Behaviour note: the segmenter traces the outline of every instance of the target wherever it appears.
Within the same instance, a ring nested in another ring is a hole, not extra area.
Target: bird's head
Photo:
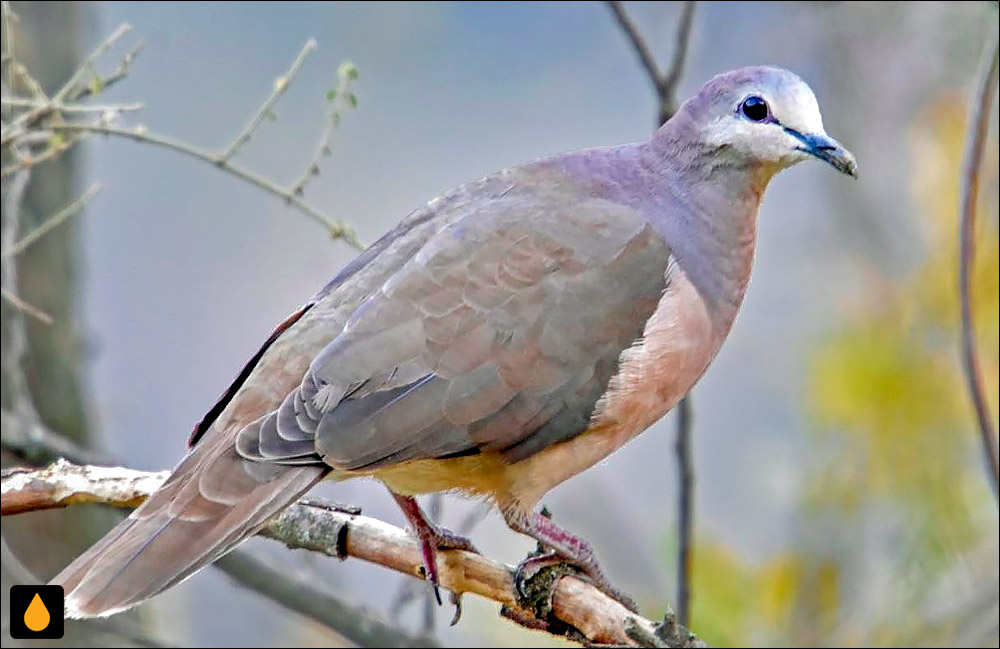
[[[803,160],[818,158],[843,173],[857,178],[857,163],[854,156],[841,144],[826,134],[816,98],[807,84],[795,74],[777,67],[748,67],[716,76],[679,108],[678,117],[697,128],[701,140],[713,151],[734,163],[763,168],[769,175]]]

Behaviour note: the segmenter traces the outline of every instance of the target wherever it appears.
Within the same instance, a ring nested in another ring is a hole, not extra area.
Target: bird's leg
[[[421,546],[426,577],[431,584],[438,604],[442,604],[439,588],[439,576],[436,558],[436,551],[456,549],[468,551],[478,554],[477,550],[469,539],[436,525],[427,519],[416,500],[412,497],[402,495],[392,492],[393,497],[403,512],[417,536]]]
[[[583,575],[602,591],[621,603],[632,611],[637,613],[637,607],[633,599],[613,586],[601,569],[592,549],[588,543],[559,526],[546,515],[535,512],[528,514],[511,510],[504,510],[504,517],[508,525],[514,530],[534,538],[542,545],[551,549],[551,552],[530,556],[518,565],[515,575],[515,585],[524,596],[524,583],[544,568],[562,563],[568,563],[582,571]]]

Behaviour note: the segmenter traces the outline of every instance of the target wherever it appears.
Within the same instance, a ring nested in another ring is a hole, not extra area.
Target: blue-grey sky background
[[[237,160],[281,183],[297,177],[312,153],[340,61],[352,60],[359,68],[358,109],[346,115],[321,174],[307,188],[309,202],[350,223],[369,242],[427,200],[462,182],[551,153],[643,139],[653,130],[654,95],[625,38],[602,3],[219,3],[101,2],[91,31],[93,43],[124,21],[146,45],[128,80],[111,89],[104,100],[143,101],[147,109],[128,121],[211,148],[227,145],[309,37],[320,44],[286,95]],[[801,407],[807,349],[848,314],[867,265],[901,273],[920,251],[908,222],[911,120],[925,95],[948,88],[967,93],[978,50],[966,34],[996,30],[976,3],[701,3],[679,96],[684,99],[717,72],[761,62],[786,66],[807,79],[818,96],[828,131],[856,152],[863,175],[858,183],[811,162],[782,174],[769,188],[761,214],[758,260],[744,308],[729,342],[694,393],[698,535],[721,540],[751,560],[764,560],[789,544],[798,492],[814,448],[802,442],[807,423]],[[186,435],[272,328],[354,257],[355,251],[279,200],[195,160],[127,141],[97,140],[86,147],[86,181],[100,180],[105,188],[83,215],[85,262],[83,303],[94,411],[107,448],[134,468],[164,469],[182,456]],[[614,581],[654,607],[673,599],[672,533],[675,510],[672,416],[610,458],[554,491],[546,501],[560,522],[590,540]],[[328,640],[287,627],[271,605],[208,569],[155,601],[162,636],[175,642],[231,646]],[[358,600],[384,611],[401,577],[355,561],[338,563],[301,555],[295,561]],[[446,642],[523,643],[527,633],[498,621],[490,604],[469,602],[465,621],[445,635]],[[627,6],[663,62],[671,56],[679,3],[631,3]],[[532,546],[492,515],[473,532],[473,540],[489,555],[514,563]],[[380,486],[353,481],[323,492],[398,525],[403,519]],[[449,498],[444,523],[459,521],[470,504]]]

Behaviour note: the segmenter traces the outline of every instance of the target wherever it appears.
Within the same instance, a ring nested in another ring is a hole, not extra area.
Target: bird
[[[512,530],[535,538],[548,551],[526,562],[566,561],[608,593],[617,594],[588,544],[535,509],[555,486],[602,460],[664,416],[696,383],[722,348],[743,301],[755,256],[757,219],[765,188],[776,173],[803,160],[818,159],[855,178],[858,164],[850,151],[826,133],[815,94],[800,77],[782,68],[754,65],[713,77],[647,140],[549,156],[461,185],[412,212],[351,262],[275,329],[195,427],[186,452],[163,485],[126,519],[50,581],[65,588],[66,615],[73,618],[111,615],[145,601],[223,556],[320,481],[367,477],[383,482],[400,506],[421,546],[426,578],[438,589],[437,551],[474,548],[470,541],[436,525],[423,514],[414,496],[434,492],[455,492],[491,501]]]

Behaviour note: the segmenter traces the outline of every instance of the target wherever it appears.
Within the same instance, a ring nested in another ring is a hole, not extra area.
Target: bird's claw
[[[444,528],[436,528],[424,531],[418,531],[424,565],[424,576],[431,585],[438,605],[443,605],[439,587],[439,574],[436,553],[442,550],[461,550],[477,554],[481,554],[469,539]],[[456,613],[453,624],[457,621],[461,614],[460,604],[452,596],[452,603],[456,605]]]
[[[544,619],[551,613],[555,587],[563,576],[571,575],[590,583],[634,613],[638,614],[638,607],[631,597],[613,586],[595,562],[579,562],[565,558],[553,551],[530,555],[516,567],[514,575],[514,585],[522,604]]]

